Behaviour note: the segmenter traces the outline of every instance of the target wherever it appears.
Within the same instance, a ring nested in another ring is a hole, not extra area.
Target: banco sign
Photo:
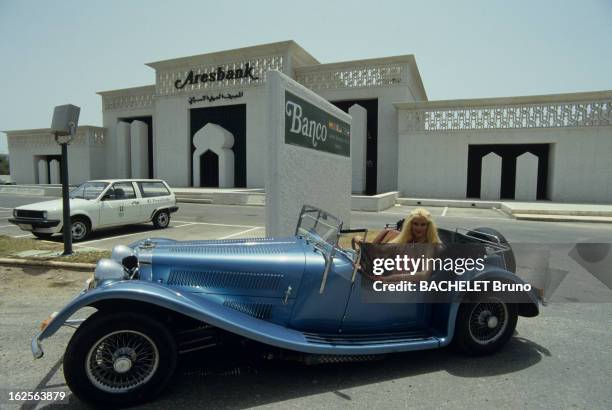
[[[348,157],[350,156],[350,124],[343,121],[314,105],[288,91],[285,91],[285,143]]]

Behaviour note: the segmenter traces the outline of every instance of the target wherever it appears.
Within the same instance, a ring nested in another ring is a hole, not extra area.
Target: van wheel
[[[505,345],[513,334],[516,327],[518,317],[516,304],[507,303],[495,296],[478,297],[478,302],[461,304],[457,317],[454,340],[455,347],[467,354],[476,356],[490,354],[498,350]]]
[[[156,213],[153,218],[153,223],[155,227],[155,228],[160,229],[167,228],[170,222],[170,216],[169,212],[165,210],[161,210]]]
[[[90,226],[89,222],[85,218],[79,217],[72,217],[71,220],[71,227],[72,239],[75,243],[83,240],[89,235],[90,231]]]
[[[131,312],[118,312],[109,314],[97,312],[85,321],[74,334],[67,346],[63,361],[65,379],[72,392],[83,401],[114,406],[126,406],[148,401],[163,390],[169,382],[176,367],[177,351],[175,340],[165,325],[145,315]]]

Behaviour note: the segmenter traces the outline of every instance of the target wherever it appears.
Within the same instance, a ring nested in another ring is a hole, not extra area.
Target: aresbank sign
[[[236,69],[229,69],[220,66],[215,70],[199,74],[195,74],[193,70],[190,70],[185,79],[177,79],[174,84],[176,89],[182,89],[187,85],[194,85],[198,83],[217,82],[226,80],[239,79],[245,78],[251,80],[258,80],[260,77],[253,74],[254,67],[247,63]]]
[[[288,91],[285,91],[285,143],[335,154],[350,157],[350,124],[339,119],[325,111]]]

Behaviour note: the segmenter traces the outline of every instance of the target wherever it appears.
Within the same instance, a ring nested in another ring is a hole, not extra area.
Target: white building
[[[398,190],[405,197],[541,199],[607,203],[612,202],[612,91],[557,95],[429,102],[413,55],[322,64],[293,41],[283,42],[163,61],[146,64],[156,71],[156,83],[149,86],[101,92],[103,104],[103,128],[79,126],[79,135],[70,148],[70,183],[101,177],[154,177],[164,179],[174,187],[207,186],[263,188],[266,160],[264,139],[266,117],[265,92],[266,70],[278,69],[346,111],[356,103],[367,109],[366,183],[354,181],[353,192],[379,193]],[[59,149],[48,130],[7,131],[13,179],[19,184],[54,183]]]

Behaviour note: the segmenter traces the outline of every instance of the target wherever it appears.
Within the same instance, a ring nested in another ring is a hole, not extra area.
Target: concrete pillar
[[[116,131],[117,139],[116,137],[115,161],[116,165],[115,174],[117,178],[130,178],[131,172],[130,160],[131,156],[130,150],[131,146],[130,141],[130,123],[121,121],[117,124]]]
[[[352,193],[363,194],[366,188],[366,154],[367,132],[367,110],[358,104],[349,107],[349,114],[352,118],[351,125],[350,146],[352,162]]]
[[[58,160],[54,159],[49,162],[50,174],[50,184],[59,184],[61,183],[60,176],[60,163]]]
[[[41,184],[49,184],[48,163],[46,159],[39,159],[37,162],[37,178],[36,183]]]
[[[526,152],[518,157],[517,156],[516,165],[515,198],[516,200],[529,201],[535,201],[537,198],[537,190],[538,164],[539,158],[535,155],[529,152]]]
[[[193,138],[193,143],[196,148],[193,154],[193,186],[198,188],[201,184],[200,177],[200,158],[203,153],[210,150],[219,156],[219,188],[234,188],[234,154],[232,150],[234,143],[234,137],[231,133],[219,125],[208,123],[195,134]]]
[[[501,178],[502,158],[493,152],[491,152],[482,158],[481,169],[481,186],[480,199],[491,200],[495,200],[500,199],[501,187]]]
[[[130,126],[131,171],[131,178],[148,178],[148,125],[141,121],[133,121]]]

